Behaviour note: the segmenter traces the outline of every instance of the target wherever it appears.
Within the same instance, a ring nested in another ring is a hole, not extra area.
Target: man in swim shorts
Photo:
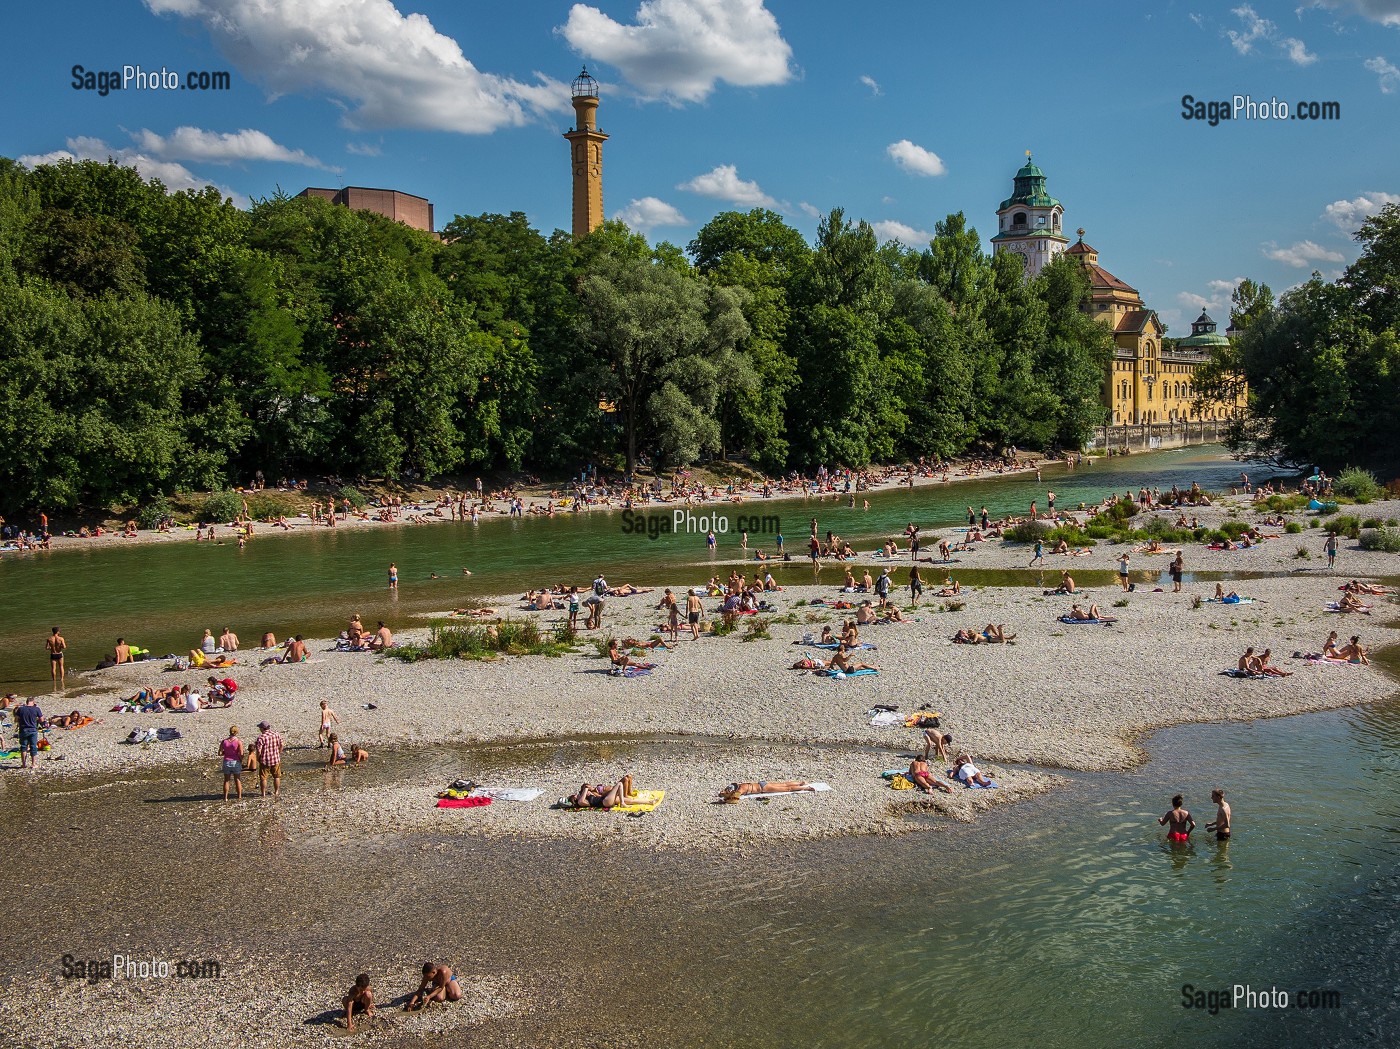
[[[45,641],[51,659],[51,678],[55,683],[62,685],[64,681],[65,670],[64,663],[64,653],[66,649],[66,640],[62,637],[59,627],[53,626],[50,638]]]
[[[1232,813],[1230,805],[1225,799],[1225,792],[1219,788],[1214,788],[1211,793],[1211,800],[1217,804],[1216,820],[1206,823],[1206,831],[1215,833],[1217,842],[1227,842],[1231,836],[1231,821]]]
[[[425,962],[422,967],[422,979],[417,989],[410,997],[404,1006],[404,1011],[411,1011],[422,1008],[435,1001],[442,1002],[454,1002],[460,1000],[462,996],[458,980],[452,969],[445,965],[436,965],[430,962]]]
[[[1188,843],[1190,833],[1196,825],[1188,810],[1183,807],[1184,797],[1178,794],[1172,797],[1172,809],[1158,820],[1159,824],[1168,826],[1168,841],[1174,844]]]

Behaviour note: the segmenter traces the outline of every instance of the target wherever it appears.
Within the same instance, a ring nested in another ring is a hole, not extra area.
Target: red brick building
[[[413,228],[435,234],[433,204],[425,198],[395,190],[360,187],[346,187],[339,189],[309,187],[298,193],[298,197],[315,196],[352,209],[369,211],[403,223]]]

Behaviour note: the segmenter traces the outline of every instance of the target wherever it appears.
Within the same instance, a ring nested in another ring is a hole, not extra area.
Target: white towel
[[[743,799],[779,798],[816,792],[826,792],[832,789],[827,783],[814,783],[809,785],[809,789],[800,791],[770,792],[744,795]]]
[[[882,711],[874,716],[870,721],[870,725],[878,727],[890,727],[903,724],[906,716],[897,712]]]
[[[504,801],[527,802],[534,800],[544,793],[542,789],[532,788],[477,786],[470,791],[471,796],[490,798],[494,801]]]

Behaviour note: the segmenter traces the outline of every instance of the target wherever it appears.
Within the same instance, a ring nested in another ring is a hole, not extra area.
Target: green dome
[[[1016,179],[1027,178],[1032,178],[1043,179],[1046,177],[1043,171],[1028,158],[1025,164],[1016,174]]]
[[[1049,208],[1060,206],[1060,202],[1049,195],[1046,189],[1046,177],[1043,171],[1031,161],[1029,155],[1025,164],[1015,175],[1013,195],[1002,202],[998,209],[999,212],[1018,205],[1034,208]]]

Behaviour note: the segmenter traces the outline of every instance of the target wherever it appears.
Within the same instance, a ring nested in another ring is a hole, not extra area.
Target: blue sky
[[[82,0],[10,7],[1,82],[8,102],[0,152],[32,164],[59,155],[120,159],[176,188],[212,183],[239,202],[310,185],[389,186],[431,198],[440,226],[456,214],[522,211],[545,233],[570,223],[568,84],[584,61],[602,84],[605,210],[651,236],[683,244],[717,211],[769,205],[811,238],[819,215],[835,205],[918,247],[946,213],[963,210],[986,240],[1026,150],[1033,150],[1072,231],[1082,225],[1106,268],[1136,286],[1178,336],[1204,304],[1223,318],[1233,284],[1246,275],[1284,290],[1316,269],[1333,278],[1357,253],[1350,232],[1400,191],[1400,0],[1117,4],[965,3],[891,1],[867,5],[811,0],[678,0],[500,3],[459,0]],[[71,66],[229,71],[232,88],[223,92],[74,90]],[[1182,119],[1182,96],[1340,102],[1338,121],[1207,122]]]

